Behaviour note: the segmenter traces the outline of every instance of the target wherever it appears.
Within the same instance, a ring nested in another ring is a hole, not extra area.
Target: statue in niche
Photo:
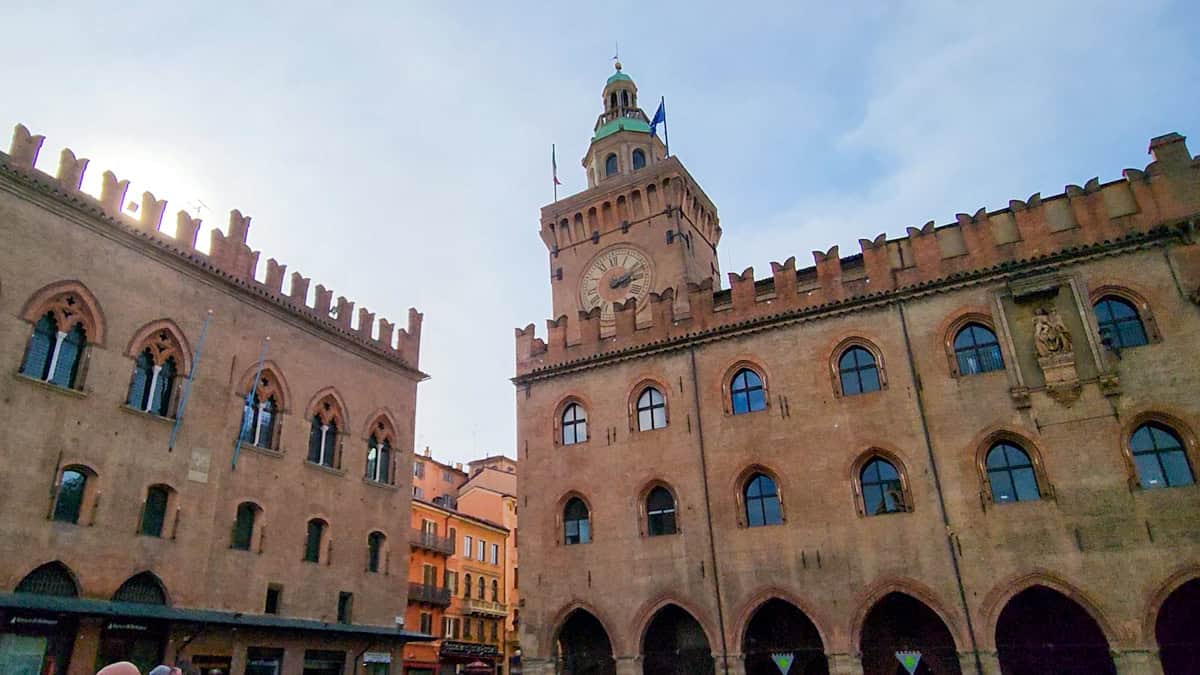
[[[1073,350],[1071,334],[1056,311],[1053,307],[1038,309],[1034,319],[1034,335],[1036,352],[1039,357],[1043,358],[1071,353]]]

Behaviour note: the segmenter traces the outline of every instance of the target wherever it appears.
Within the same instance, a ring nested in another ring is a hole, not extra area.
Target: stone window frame
[[[627,414],[630,434],[650,433],[664,430],[670,427],[671,421],[669,390],[661,380],[651,377],[644,377],[638,381],[630,391],[627,397]],[[640,429],[638,403],[641,396],[648,388],[655,388],[663,398],[663,412],[665,420],[664,426],[651,429]]]
[[[1131,417],[1122,425],[1120,442],[1121,452],[1127,475],[1127,483],[1130,493],[1146,492],[1159,489],[1143,489],[1138,475],[1131,442],[1133,434],[1138,428],[1147,423],[1156,423],[1167,427],[1181,439],[1185,454],[1189,462],[1194,483],[1190,486],[1184,485],[1175,487],[1182,488],[1194,487],[1200,484],[1200,477],[1197,473],[1200,462],[1200,442],[1191,426],[1184,422],[1179,416],[1155,408],[1141,411]]]
[[[84,333],[84,343],[79,353],[75,377],[70,387],[63,387],[42,378],[20,373],[28,356],[32,343],[33,329],[27,339],[16,371],[21,377],[50,386],[58,390],[84,392],[93,347],[104,347],[106,335],[106,318],[96,297],[82,282],[75,280],[63,280],[46,285],[31,295],[22,309],[20,317],[34,327],[47,314],[53,315],[57,329],[67,325],[69,330],[76,325],[81,325]]]
[[[553,446],[558,447],[575,447],[588,444],[593,438],[592,429],[591,404],[581,395],[572,394],[564,397],[556,404],[552,421],[553,437]],[[563,444],[562,426],[563,418],[568,407],[573,404],[580,405],[585,415],[586,427],[586,439],[569,444]]]
[[[897,453],[891,450],[877,446],[871,446],[858,455],[850,467],[850,482],[857,515],[861,518],[867,518],[882,515],[894,515],[914,512],[915,508],[907,464]],[[862,472],[873,459],[881,459],[890,463],[895,469],[899,475],[903,505],[903,510],[882,514],[868,514],[865,510],[865,502],[862,485]]]
[[[260,378],[268,380],[267,392],[276,396],[276,406],[272,423],[272,438],[269,446],[255,445],[252,441],[240,440],[240,432],[246,397],[249,392],[255,375],[258,371],[258,363],[254,363],[244,372],[235,396],[242,403],[238,407],[239,424],[239,439],[242,446],[270,454],[277,453],[283,455],[282,440],[285,416],[289,415],[291,398],[287,381],[278,365],[269,358],[263,362]],[[255,391],[256,396],[261,396],[260,392],[264,391],[262,383]]]
[[[177,414],[183,388],[192,367],[192,351],[185,335],[180,327],[170,318],[160,318],[144,325],[136,331],[126,347],[125,355],[134,362],[124,406],[129,410],[173,419]],[[145,410],[129,405],[128,394],[136,377],[137,360],[146,349],[150,351],[152,365],[161,366],[170,358],[174,358],[176,366],[175,380],[168,395],[168,402],[166,414],[160,415],[152,410]]]
[[[56,474],[47,515],[47,519],[53,522],[69,525],[90,527],[94,525],[99,504],[102,494],[99,488],[99,474],[91,465],[85,462],[64,462]],[[64,474],[67,471],[74,471],[83,475],[85,480],[83,494],[81,495],[78,516],[73,522],[54,519],[57,508]]]
[[[364,480],[374,485],[380,485],[395,486],[397,479],[397,470],[399,453],[397,426],[391,414],[387,410],[381,409],[373,414],[363,432],[363,441],[364,453],[363,458]],[[370,448],[370,442],[373,437],[377,438],[377,442],[387,442],[389,446],[389,480],[387,483],[374,480],[371,476],[366,475],[366,469]],[[380,440],[378,434],[383,434]]]
[[[770,411],[772,406],[771,399],[771,384],[767,368],[757,360],[749,357],[743,357],[736,360],[726,367],[723,373],[721,381],[721,393],[723,410],[726,417],[740,417]],[[762,384],[764,406],[763,410],[750,411],[735,414],[733,410],[732,385],[733,378],[743,369],[748,369],[754,372],[759,378]]]
[[[329,466],[312,460],[309,456],[311,449],[306,443],[305,452],[305,463],[338,470],[344,469],[344,449],[343,440],[348,433],[349,425],[344,400],[334,387],[326,387],[315,393],[306,408],[305,420],[309,424],[311,444],[311,427],[315,418],[319,419],[323,426],[332,424],[334,429],[333,465]]]
[[[1147,337],[1147,346],[1160,343],[1163,339],[1151,306],[1145,295],[1124,284],[1106,283],[1089,290],[1087,315],[1099,342],[1103,337],[1099,329],[1099,323],[1095,313],[1095,305],[1106,296],[1113,296],[1133,305]]]
[[[1049,479],[1043,460],[1041,447],[1026,435],[1007,429],[1000,429],[988,434],[977,444],[975,462],[980,484],[980,494],[981,504],[984,510],[997,504],[994,499],[986,462],[988,454],[994,446],[1000,443],[1015,445],[1029,456],[1040,497],[1036,500],[1027,500],[1027,503],[1056,501],[1055,487]]]
[[[948,362],[950,376],[957,379],[986,376],[996,373],[1006,373],[1012,362],[1012,355],[1006,352],[1004,336],[998,329],[996,321],[990,314],[975,310],[968,310],[955,315],[954,319],[948,323],[943,335],[943,345]],[[1003,367],[989,371],[964,375],[959,371],[957,354],[954,345],[958,333],[972,323],[977,323],[988,329],[996,338],[1003,363]]]
[[[775,470],[761,463],[751,463],[742,469],[736,477],[733,483],[733,488],[737,508],[735,512],[738,529],[755,529],[762,527],[782,526],[788,523],[787,505],[784,495],[784,484],[779,473]],[[745,493],[748,480],[756,474],[762,474],[774,481],[780,512],[780,524],[757,526],[753,528],[748,525],[745,498]]]
[[[571,546],[586,546],[596,541],[595,519],[595,510],[590,500],[581,492],[577,490],[569,490],[560,497],[556,504],[555,521],[556,532],[555,536],[556,546],[561,547],[568,546],[565,542],[565,508],[572,499],[579,499],[588,510],[588,519],[589,541],[568,545]]]
[[[843,398],[868,395],[888,390],[887,371],[883,352],[874,341],[859,335],[854,335],[841,340],[830,353],[829,364],[833,390],[835,398]],[[846,351],[855,347],[862,348],[873,356],[880,386],[878,390],[848,395],[844,393],[841,376],[840,360]]]
[[[136,532],[138,536],[144,536],[168,540],[174,540],[176,536],[179,517],[179,502],[180,498],[179,491],[173,486],[166,482],[158,482],[147,485],[139,513]],[[164,508],[162,531],[157,535],[144,534],[142,530],[148,504],[150,491],[155,488],[161,488],[165,490],[167,499]]]
[[[675,508],[675,532],[671,534],[655,535],[655,537],[667,537],[682,534],[683,530],[680,520],[681,511],[679,495],[673,485],[664,479],[655,477],[645,482],[639,490],[636,498],[639,536],[643,538],[650,538],[647,503],[650,492],[657,488],[663,488],[671,495]]]

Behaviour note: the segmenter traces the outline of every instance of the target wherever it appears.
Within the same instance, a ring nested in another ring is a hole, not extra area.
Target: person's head
[[[164,665],[158,665],[151,670],[147,675],[171,675],[173,669],[171,667]]]
[[[129,662],[118,662],[106,666],[96,673],[99,675],[140,675],[140,672],[135,665]]]

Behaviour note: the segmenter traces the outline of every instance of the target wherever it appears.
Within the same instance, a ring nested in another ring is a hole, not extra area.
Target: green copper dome
[[[607,79],[607,84],[611,84],[618,81],[632,81],[632,78],[626,74],[620,71],[617,71]]]
[[[593,137],[592,142],[596,141],[623,130],[645,133],[650,133],[650,128],[649,124],[641,119],[636,118],[620,117],[609,122],[597,129]]]

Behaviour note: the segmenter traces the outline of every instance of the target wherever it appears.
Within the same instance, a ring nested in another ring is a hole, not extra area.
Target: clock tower
[[[590,144],[582,163],[587,175],[588,189],[541,208],[540,236],[548,248],[554,315],[575,317],[578,312],[600,308],[602,336],[614,332],[614,304],[636,299],[639,325],[648,317],[648,295],[675,288],[676,311],[686,311],[686,285],[711,279],[714,288],[719,287],[719,268],[716,250],[721,232],[715,207],[676,156],[668,156],[663,142],[650,131],[649,119],[638,103],[638,89],[618,61],[602,92],[603,111],[596,122]]]

